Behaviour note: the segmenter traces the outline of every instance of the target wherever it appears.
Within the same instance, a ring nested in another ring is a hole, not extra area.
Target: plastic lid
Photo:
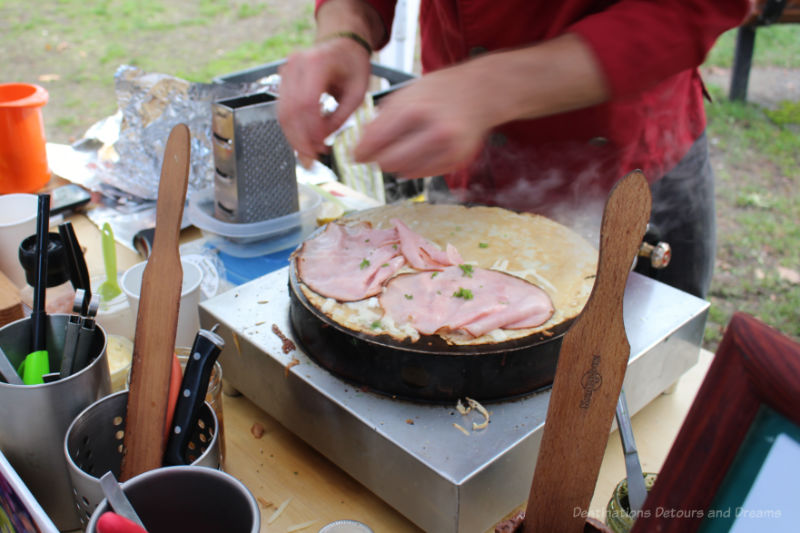
[[[50,231],[48,241],[47,273],[46,284],[47,287],[54,287],[62,284],[70,280],[69,267],[66,250],[61,239],[60,234],[51,232]],[[28,237],[21,242],[19,249],[19,260],[25,272],[27,282],[32,288],[35,284],[36,264],[36,236],[35,234]]]
[[[319,533],[373,533],[373,530],[364,523],[353,520],[345,519],[332,522],[326,525],[319,530]]]

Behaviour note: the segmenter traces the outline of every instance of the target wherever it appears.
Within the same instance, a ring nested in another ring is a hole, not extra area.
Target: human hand
[[[308,167],[318,154],[325,153],[330,149],[324,143],[325,138],[338,128],[363,100],[370,74],[369,53],[350,39],[338,38],[319,43],[311,49],[290,55],[286,63],[278,70],[281,76],[280,95],[278,102],[278,118],[288,142],[297,151],[301,164]],[[336,111],[324,116],[321,111],[320,96],[327,92],[339,102]]]
[[[361,140],[354,150],[354,158],[360,162],[376,162],[383,171],[396,173],[405,178],[415,178],[436,175],[451,171],[468,162],[480,148],[483,139],[495,122],[490,104],[492,89],[488,86],[486,77],[481,75],[471,64],[467,63],[425,75],[414,83],[386,97],[381,101],[377,117],[365,126]]]

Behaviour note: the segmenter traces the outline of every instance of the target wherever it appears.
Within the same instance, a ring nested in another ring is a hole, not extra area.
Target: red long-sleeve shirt
[[[533,120],[519,120],[499,126],[490,135],[481,154],[469,166],[446,177],[450,186],[463,201],[493,203],[514,209],[533,210],[558,200],[569,200],[595,193],[604,197],[615,181],[631,170],[642,169],[651,182],[658,179],[681,159],[705,128],[702,81],[697,70],[719,34],[738,25],[748,13],[749,0],[569,0],[557,1],[511,0],[422,0],[420,10],[421,60],[425,72],[466,60],[477,53],[529,45],[567,33],[578,34],[592,50],[601,68],[611,93],[610,100],[603,104]],[[378,11],[387,29],[392,27],[395,0],[365,0]],[[317,7],[327,0],[317,0]],[[486,83],[500,83],[487,78]]]

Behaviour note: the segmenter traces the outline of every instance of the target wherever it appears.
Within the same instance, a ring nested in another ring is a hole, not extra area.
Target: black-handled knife
[[[184,455],[188,445],[193,429],[197,423],[201,406],[204,402],[214,364],[224,345],[223,339],[213,331],[202,329],[196,335],[184,372],[178,397],[175,408],[164,457],[164,465],[178,465],[185,464]]]

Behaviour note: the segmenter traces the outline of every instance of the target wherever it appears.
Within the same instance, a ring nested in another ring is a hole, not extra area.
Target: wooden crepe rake
[[[649,187],[642,173],[637,170],[623,178],[612,190],[605,206],[601,228],[597,276],[588,302],[563,339],[547,413],[545,426],[523,524],[524,533],[578,533],[583,532],[628,362],[630,348],[625,333],[622,309],[624,289],[632,264],[645,232],[651,206]]]
[[[135,335],[124,437],[124,452],[120,479],[123,481],[141,473],[161,466],[166,443],[166,422],[170,377],[177,327],[183,276],[178,246],[181,222],[188,184],[190,143],[190,134],[187,125],[179,124],[171,130],[165,149],[158,191],[156,211],[156,228],[152,250],[143,273]]]

